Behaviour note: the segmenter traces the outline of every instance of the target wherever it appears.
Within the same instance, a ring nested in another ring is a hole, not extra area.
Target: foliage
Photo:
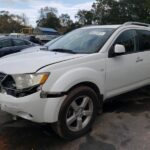
[[[121,24],[128,21],[136,21],[141,22],[150,23],[150,0],[99,0],[95,0],[95,1],[92,6],[92,9],[87,11],[88,10],[79,10],[75,17],[77,22],[73,22],[68,14],[62,14],[58,17],[58,11],[56,8],[50,7],[45,7],[40,9],[39,14],[39,18],[37,22],[37,26],[52,28],[53,28],[63,33],[67,32],[85,25],[98,24]],[[1,11],[0,14],[0,32],[3,33],[7,33],[15,31],[15,32],[19,32],[21,28],[28,25],[28,19],[25,14],[20,15],[22,16],[10,14],[9,12],[5,11]]]
[[[81,23],[80,25],[79,22],[73,22],[67,29],[65,33],[69,32],[78,28],[82,27]]]
[[[25,27],[24,20],[25,22],[25,18],[22,17],[22,16],[11,14],[7,11],[0,11],[0,33],[7,33],[16,32],[20,32],[23,27]]]
[[[141,0],[101,0],[97,0],[93,3],[92,8],[89,12],[92,14],[89,16],[87,16],[85,10],[80,10],[77,15],[78,16],[78,20],[80,24],[85,25],[87,24],[87,21],[85,20],[90,20],[88,23],[89,24],[121,24],[128,21],[134,21],[145,22],[150,23],[150,1],[148,0],[143,0],[141,3]]]
[[[74,16],[78,19],[79,23],[79,24],[84,25],[89,25],[93,23],[94,19],[94,15],[92,11],[83,10],[79,10],[76,16]]]
[[[65,27],[69,27],[73,22],[68,14],[61,14],[60,18],[59,16],[61,26]]]
[[[38,21],[37,22],[37,26],[39,26],[44,27],[57,29],[60,28],[61,24],[60,26],[60,21],[58,17],[57,16],[57,12],[58,12],[56,8],[48,7],[44,7],[46,8],[41,8],[40,12],[40,16]]]

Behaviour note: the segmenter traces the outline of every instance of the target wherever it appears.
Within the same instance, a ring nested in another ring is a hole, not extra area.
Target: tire
[[[89,131],[94,121],[98,111],[98,97],[94,90],[89,87],[85,86],[80,86],[70,91],[67,97],[63,103],[60,110],[58,120],[58,122],[52,125],[53,128],[58,135],[63,138],[69,140],[75,139],[83,135]],[[71,123],[72,121],[72,125]]]

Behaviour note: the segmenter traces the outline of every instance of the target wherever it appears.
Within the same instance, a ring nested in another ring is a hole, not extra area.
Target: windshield
[[[45,47],[49,47],[51,45],[63,36],[60,36],[58,37],[54,39],[53,39],[44,45]]]
[[[67,34],[53,43],[47,48],[52,51],[67,52],[69,53],[69,51],[72,53],[89,54],[98,52],[102,47],[108,39],[111,36],[115,29],[105,28],[82,28],[73,31]]]

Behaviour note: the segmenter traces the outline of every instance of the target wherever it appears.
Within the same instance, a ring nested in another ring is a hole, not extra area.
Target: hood
[[[24,52],[25,53],[30,52],[39,51],[44,47],[42,46],[35,46],[33,47],[27,48],[22,50],[21,52],[23,53]]]
[[[0,60],[0,72],[2,72],[8,74],[13,74],[30,73],[35,72],[42,67],[47,66],[45,65],[50,65],[64,61],[65,61],[77,58],[84,56],[83,54],[76,54],[60,53],[48,51],[34,51],[32,52],[18,53],[11,55],[8,56],[1,59]]]

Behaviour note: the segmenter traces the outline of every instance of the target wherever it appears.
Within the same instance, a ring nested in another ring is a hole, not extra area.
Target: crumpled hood
[[[85,55],[80,54],[76,54],[60,53],[48,51],[33,51],[35,52],[18,53],[11,55],[7,55],[9,56],[0,59],[0,72],[2,72],[8,74],[12,74],[29,73],[36,72],[38,69],[47,65],[49,65],[72,59],[73,59],[84,56]]]

